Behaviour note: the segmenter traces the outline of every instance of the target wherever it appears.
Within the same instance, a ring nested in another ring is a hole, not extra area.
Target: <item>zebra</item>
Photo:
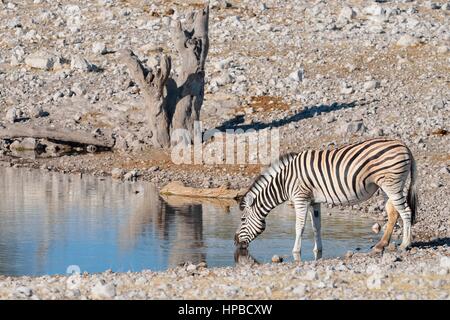
[[[410,149],[401,141],[381,138],[377,138],[322,151],[308,150],[297,154],[291,153],[285,155],[275,162],[258,177],[242,199],[240,205],[242,212],[241,223],[235,234],[235,245],[241,248],[247,248],[250,242],[265,230],[266,225],[265,218],[271,210],[289,199],[294,205],[296,218],[295,227],[295,240],[293,250],[294,258],[300,259],[301,241],[308,211],[311,218],[314,240],[314,251],[316,258],[321,256],[322,244],[320,232],[321,228],[321,202],[336,205],[350,205],[363,202],[368,199],[379,189],[385,192],[388,198],[386,205],[388,220],[387,226],[381,240],[372,248],[376,252],[381,252],[389,244],[393,229],[399,215],[403,222],[403,236],[400,248],[405,249],[411,245],[411,225],[415,223],[417,207],[416,181],[417,183],[416,164]],[[410,173],[411,177],[407,196],[404,195],[404,187]]]

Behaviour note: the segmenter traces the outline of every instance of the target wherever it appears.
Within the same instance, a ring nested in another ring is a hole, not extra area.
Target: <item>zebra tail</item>
[[[411,224],[414,224],[416,221],[416,216],[418,204],[418,200],[416,190],[417,175],[416,162],[410,150],[411,164],[411,176],[410,185],[407,196],[407,203],[411,210]]]

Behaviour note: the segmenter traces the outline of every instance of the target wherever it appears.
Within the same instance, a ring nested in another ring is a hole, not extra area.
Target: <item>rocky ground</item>
[[[77,274],[66,276],[20,277],[16,278],[0,276],[0,299],[193,299],[374,299],[449,299],[450,287],[450,257],[447,245],[432,249],[427,248],[428,244],[422,244],[405,253],[385,252],[382,256],[349,252],[344,258],[301,263],[297,264],[289,263],[253,265],[248,261],[232,268],[208,268],[203,264],[196,265],[190,264],[163,272],[144,271],[137,273],[118,273],[106,272],[99,274]]]
[[[449,126],[450,104],[450,4],[443,1],[377,1],[361,0],[335,1],[230,1],[211,1],[210,26],[210,50],[207,62],[206,95],[201,117],[205,129],[279,129],[282,152],[338,145],[377,136],[402,139],[410,146],[418,163],[420,207],[417,224],[413,228],[415,241],[428,241],[438,238],[449,243],[450,143]],[[103,175],[115,174],[120,178],[149,180],[160,186],[177,179],[191,186],[213,187],[226,184],[233,188],[246,187],[260,171],[260,165],[174,165],[169,154],[148,147],[149,138],[143,122],[142,97],[115,53],[119,49],[130,48],[151,67],[157,65],[159,52],[170,53],[179,64],[170,36],[171,21],[184,18],[187,12],[203,5],[196,1],[139,1],[135,0],[59,1],[34,0],[32,4],[16,1],[1,0],[0,8],[0,128],[13,124],[46,128],[64,128],[89,132],[94,136],[113,135],[116,142],[114,152],[82,153],[36,157],[34,152],[25,157],[18,151],[49,142],[30,140],[0,140],[0,158],[2,165]],[[357,270],[341,272],[350,282],[338,284],[338,289],[328,288],[328,281],[320,292],[334,292],[340,297],[350,297],[345,290],[354,278],[363,283],[363,274],[356,273],[365,258],[351,262]],[[439,265],[433,258],[449,247],[423,249],[423,254],[405,255],[403,260],[429,265],[431,270]],[[408,287],[399,280],[407,278],[408,263],[400,262],[392,265],[405,266],[387,271],[387,287],[392,286],[392,292]],[[383,197],[379,195],[356,209],[374,213],[383,218]],[[448,275],[436,275],[437,281],[417,270],[418,281],[430,288],[442,280],[448,289]],[[13,289],[20,281],[31,283],[26,278],[1,281],[0,285]],[[271,272],[271,268],[294,269],[291,265],[257,267],[254,272]],[[165,274],[143,273],[143,280],[171,277]],[[364,289],[370,298],[390,292]],[[49,277],[57,289],[66,279]],[[140,275],[120,275],[117,279],[138,279]],[[225,277],[233,270],[215,270]],[[305,295],[314,298],[315,290],[305,290]],[[297,297],[287,289],[284,297]],[[417,298],[427,296],[421,291],[415,293]],[[55,296],[66,294],[58,288]],[[120,297],[121,284],[116,285]]]

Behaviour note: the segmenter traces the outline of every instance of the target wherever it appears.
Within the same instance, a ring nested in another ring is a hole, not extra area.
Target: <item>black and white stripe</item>
[[[415,180],[416,176],[414,159],[410,150],[401,141],[382,139],[372,139],[331,150],[310,150],[295,154],[289,154],[285,155],[267,169],[254,183],[246,194],[241,203],[241,208],[243,212],[241,225],[235,237],[236,242],[245,247],[258,235],[265,229],[265,217],[273,208],[287,200],[291,200],[294,204],[296,215],[296,239],[293,252],[299,252],[307,211],[311,214],[316,243],[315,250],[321,250],[320,229],[320,203],[325,203],[345,205],[359,203],[368,199],[380,188],[385,192],[395,208],[399,213],[405,224],[402,247],[410,245],[410,224],[414,222],[416,210]],[[405,183],[411,171],[411,183],[407,197],[403,194]]]

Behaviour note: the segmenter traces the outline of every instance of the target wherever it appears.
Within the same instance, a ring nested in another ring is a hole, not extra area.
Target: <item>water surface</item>
[[[30,275],[63,274],[77,265],[82,272],[100,272],[110,269],[117,272],[138,271],[145,269],[164,270],[188,261],[195,263],[206,261],[209,266],[230,266],[235,264],[233,237],[240,220],[240,212],[236,202],[211,200],[205,201],[175,197],[160,197],[153,184],[141,182],[125,183],[88,176],[67,175],[24,169],[0,168],[0,274],[11,275]],[[372,234],[370,228],[373,223],[371,219],[335,214],[328,216],[324,211],[322,220],[323,258],[341,256],[349,250],[359,248],[363,251],[369,250],[379,236]],[[274,254],[290,257],[294,238],[295,215],[291,207],[284,204],[269,214],[266,231],[250,245],[250,254],[260,262],[269,262]],[[308,221],[303,239],[302,260],[312,260],[312,232]]]

